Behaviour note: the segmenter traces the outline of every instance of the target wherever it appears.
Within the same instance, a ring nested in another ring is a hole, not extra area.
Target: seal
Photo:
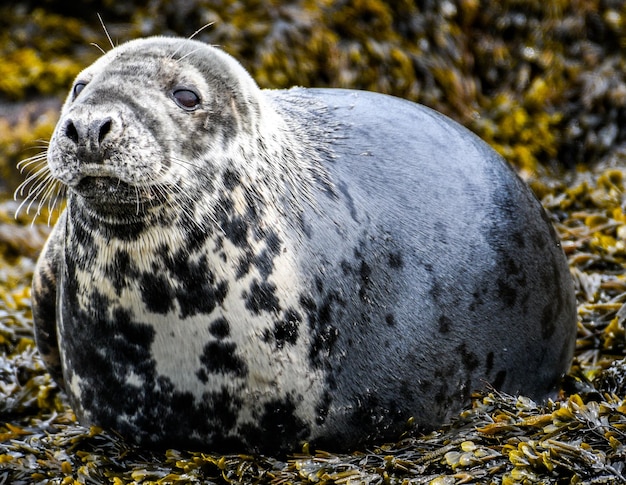
[[[470,402],[470,392],[487,386],[540,399],[551,396],[571,361],[575,336],[576,311],[573,287],[562,248],[541,204],[499,155],[459,124],[425,107],[387,95],[340,89],[261,90],[237,61],[222,51],[196,41],[157,37],[130,41],[105,54],[78,76],[64,105],[47,152],[47,175],[67,187],[67,203],[40,256],[33,282],[33,308],[37,344],[51,373],[63,386],[80,421],[112,429],[143,446],[280,454],[296,451],[304,443],[336,451],[353,450],[373,442],[398,438],[412,420],[423,430],[443,424]]]

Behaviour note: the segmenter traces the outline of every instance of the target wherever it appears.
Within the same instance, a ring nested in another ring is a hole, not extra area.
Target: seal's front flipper
[[[37,346],[47,369],[55,381],[64,389],[64,384],[57,335],[56,307],[57,293],[57,281],[65,224],[63,220],[59,220],[42,251],[42,255],[39,259],[33,276],[32,291],[32,306],[35,338]],[[61,219],[65,219],[64,213]]]

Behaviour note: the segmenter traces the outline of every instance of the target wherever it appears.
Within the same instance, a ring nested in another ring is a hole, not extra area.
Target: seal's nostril
[[[98,140],[99,143],[102,143],[103,140],[110,131],[111,129],[111,120],[112,119],[108,118],[102,124],[99,131]]]
[[[78,143],[79,136],[76,128],[73,122],[69,121],[66,126],[65,133],[66,131],[66,136],[76,144]]]

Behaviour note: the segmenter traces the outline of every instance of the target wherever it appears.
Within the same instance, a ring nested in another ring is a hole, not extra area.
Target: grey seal
[[[39,258],[33,282],[33,309],[37,344],[51,373],[62,384],[80,421],[116,431],[143,446],[282,454],[297,451],[303,443],[336,451],[353,450],[371,443],[398,438],[411,420],[422,430],[442,425],[468,404],[472,392],[487,385],[540,400],[552,396],[572,357],[576,327],[575,296],[565,256],[548,217],[534,195],[500,156],[464,127],[427,107],[386,95],[342,89],[261,90],[238,62],[221,50],[193,40],[157,37],[131,41],[111,50],[78,76],[64,105],[47,152],[47,176],[67,186],[67,203]]]

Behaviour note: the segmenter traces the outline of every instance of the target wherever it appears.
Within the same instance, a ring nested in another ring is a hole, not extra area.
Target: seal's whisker
[[[15,193],[20,193],[18,194],[23,195],[24,189],[31,184],[37,179],[41,177],[46,173],[49,172],[47,164],[41,162],[35,167],[29,169],[29,174],[20,184],[17,188]]]
[[[189,41],[193,39],[201,32],[215,23],[211,22],[206,24],[194,32],[189,38]],[[180,50],[185,46],[181,44],[181,46],[174,50],[168,59],[173,60],[174,58],[180,51]],[[183,58],[185,57],[184,55]]]
[[[31,162],[35,161],[37,162],[42,160],[46,160],[47,157],[45,153],[39,153],[36,155],[31,156],[33,157],[24,158],[18,162],[17,163],[16,167],[21,170],[23,170],[23,168],[28,166]]]
[[[205,203],[201,203],[201,207],[205,210],[207,215],[211,221],[220,232],[225,235],[226,233],[219,221],[216,213],[215,208],[211,207]],[[224,212],[225,212],[219,201],[216,205]]]
[[[197,164],[193,162],[195,161],[190,160],[186,160],[175,157],[170,158],[171,163],[177,164],[181,166],[190,166],[194,168],[202,168],[202,164]]]
[[[42,150],[44,154],[46,153],[50,144],[50,140],[42,139],[41,138],[33,141],[34,144],[28,147],[27,146],[27,150]]]
[[[26,214],[30,214],[31,206],[37,201],[38,197],[54,179],[49,174],[41,180],[37,182],[37,184],[29,189],[27,195],[21,202],[16,210],[16,218],[25,206],[26,208]]]
[[[42,191],[39,197],[39,202],[37,212],[39,213],[54,189],[56,184],[56,180],[52,178],[45,182],[44,187],[42,187]]]
[[[49,168],[47,164],[46,160],[43,159],[39,160],[33,160],[24,166],[19,172],[22,173],[28,169],[28,174],[26,180],[34,175],[43,171],[49,171]],[[31,165],[36,165],[35,167],[31,167]]]
[[[110,36],[107,28],[100,14],[98,13],[97,15],[102,27],[111,46],[111,48],[115,49],[115,46]]]
[[[213,225],[223,234],[225,234],[225,232],[218,220],[213,207],[211,207],[205,203],[203,199],[198,200],[193,198],[190,194],[186,193],[180,186],[168,186],[169,190],[174,189],[175,192],[179,197],[172,198],[171,207],[179,212],[189,212],[188,205],[194,206],[194,205],[199,204],[202,210],[201,213],[207,216]],[[194,214],[189,214],[189,220],[199,229],[203,231],[207,229],[203,224],[203,222],[196,219]]]
[[[167,199],[170,206],[172,208],[177,212],[189,212],[188,208],[185,207],[186,203],[189,202],[195,203],[196,201],[189,195],[185,192],[177,185],[172,185],[167,188],[179,197],[168,197]],[[158,185],[158,188],[163,196],[167,196],[167,191],[165,187]],[[194,217],[190,217],[191,220],[196,222]]]
[[[135,191],[136,207],[136,216],[138,216],[140,212],[140,200],[139,187],[135,185],[134,187]]]
[[[17,219],[25,204],[29,201],[29,199],[25,199],[21,201],[17,208],[15,212],[15,216],[13,216]],[[27,213],[28,215],[28,210]]]
[[[93,42],[89,44],[97,48],[102,54],[106,54],[106,51],[98,44],[94,42]]]
[[[34,142],[43,144],[34,146],[34,148],[47,148],[50,144],[50,140],[48,139],[39,138],[35,140],[34,141]]]
[[[17,163],[16,167],[21,173],[29,166],[35,163],[47,160],[47,154],[44,152],[21,160]]]
[[[43,193],[40,198],[40,200],[37,206],[37,209],[35,217],[41,214],[41,210],[48,200],[48,209],[50,205],[49,201],[56,188],[57,184],[55,179],[46,184],[47,186],[46,190]],[[34,218],[33,221],[34,224]]]
[[[198,34],[209,27],[213,26],[215,22],[209,22],[197,30],[190,36],[187,38],[190,40],[194,39]]]
[[[39,179],[49,172],[47,165],[41,165],[30,172],[27,178],[15,189],[14,198],[18,195],[23,196],[26,188],[33,185],[36,180]]]
[[[49,211],[48,216],[47,222],[48,226],[50,226],[52,215],[59,201],[59,198],[63,198],[65,194],[66,188],[65,184],[57,183],[54,184],[56,193],[53,199],[51,198],[49,199],[48,210]]]
[[[33,155],[34,156],[46,155],[48,149],[48,145],[43,144],[41,145],[37,145],[30,147],[34,150],[35,150],[39,151]],[[32,158],[32,156],[31,156],[26,158],[27,159]]]
[[[24,183],[20,185],[20,190],[19,195],[27,198],[36,197],[39,189],[43,184],[47,183],[48,180],[52,178],[52,176],[48,170],[40,170],[35,174],[29,176],[28,180]]]
[[[14,200],[17,200],[18,196],[23,197],[26,190],[28,195],[32,194],[34,188],[37,184],[37,181],[41,179],[49,174],[49,170],[47,165],[43,165],[32,171],[29,175],[24,181],[19,184],[14,193]]]
[[[179,62],[183,60],[187,57],[194,54],[199,51],[203,49],[203,46],[202,46],[188,52],[182,56],[177,59],[176,58],[176,62]]]
[[[37,141],[41,144],[34,145],[31,147],[29,147],[33,150],[37,150],[41,152],[38,154],[42,154],[46,155],[48,150],[49,144],[43,144],[44,140],[39,140]]]
[[[50,173],[44,178],[38,182],[36,186],[33,186],[32,197],[31,196],[31,192],[30,190],[26,199],[31,201],[30,202],[27,207],[26,212],[28,215],[32,206],[37,200],[42,193],[44,193],[49,185],[54,183],[55,180]]]

